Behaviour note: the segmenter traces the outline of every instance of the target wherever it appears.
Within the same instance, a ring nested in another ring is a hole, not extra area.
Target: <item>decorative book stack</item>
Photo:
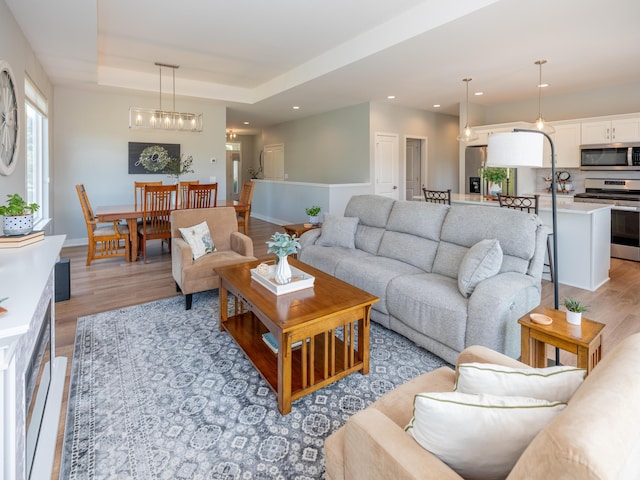
[[[6,235],[0,236],[0,248],[14,248],[21,247],[40,241],[44,239],[44,231],[40,230],[36,231],[32,231],[30,234],[12,236]]]

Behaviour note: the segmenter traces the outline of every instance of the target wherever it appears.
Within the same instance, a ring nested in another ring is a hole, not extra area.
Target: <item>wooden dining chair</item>
[[[146,264],[147,241],[158,239],[168,242],[170,251],[171,226],[170,221],[170,213],[175,207],[178,190],[178,185],[150,185],[145,187],[145,192],[143,204],[143,214],[142,223],[138,228],[139,247]]]
[[[187,186],[186,204],[182,208],[209,208],[217,206],[217,191],[218,183],[213,183],[211,184],[191,184]]]
[[[134,204],[136,208],[143,205],[144,197],[144,190],[145,186],[150,185],[162,185],[162,181],[148,181],[142,182],[134,181]]]
[[[238,225],[239,229],[243,228],[245,234],[248,235],[249,221],[251,210],[251,205],[255,182],[248,180],[243,183],[243,185],[240,196],[239,204],[247,206],[239,213],[238,218]]]
[[[531,196],[517,196],[503,195],[498,192],[498,198],[500,207],[515,209],[538,215],[539,194]],[[549,272],[551,281],[554,282],[553,273],[553,263],[551,243],[551,234],[548,235],[547,242],[547,255],[549,263],[545,263],[544,266],[549,268]]]
[[[200,183],[199,180],[194,180],[192,181],[179,181],[178,200],[178,208],[187,208],[186,206],[188,202],[188,185],[195,185]]]
[[[93,259],[110,258],[122,256],[128,259],[130,255],[130,250],[129,231],[128,227],[115,221],[111,224],[101,223],[97,221],[94,214],[85,189],[84,184],[77,184],[76,188],[86,225],[88,236],[88,250],[86,264],[89,267]]]
[[[431,190],[424,188],[422,188],[426,203],[427,202],[434,203],[438,203],[451,205],[451,189],[445,190]]]

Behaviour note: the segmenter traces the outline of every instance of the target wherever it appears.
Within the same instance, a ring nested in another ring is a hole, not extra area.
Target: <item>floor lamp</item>
[[[538,130],[514,129],[513,132],[493,134],[489,137],[486,166],[503,167],[543,167],[543,137],[547,138],[551,147],[551,180],[552,202],[553,256],[552,260],[554,291],[554,307],[557,311],[559,307],[559,300],[558,285],[559,281],[558,270],[557,239],[557,220],[556,187],[555,157],[554,144],[550,136],[545,132]],[[556,348],[556,364],[559,364],[559,352]]]

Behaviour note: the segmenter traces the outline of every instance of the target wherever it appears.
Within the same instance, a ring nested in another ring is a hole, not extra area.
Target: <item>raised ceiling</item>
[[[387,95],[395,95],[394,104],[457,115],[459,102],[464,100],[463,77],[473,77],[470,92],[481,91],[485,94],[471,99],[475,104],[494,105],[537,97],[537,59],[546,59],[542,77],[551,85],[545,96],[636,82],[640,79],[639,40],[640,1],[632,0],[401,0],[373,2],[369,0],[324,0],[320,2],[293,0],[219,2],[200,0],[167,1],[163,0],[66,0],[58,3],[47,0],[5,0],[54,85],[90,85],[158,92],[158,69],[153,62],[180,65],[176,73],[176,94],[219,101],[227,105],[227,126],[239,132],[359,103],[371,101],[387,101]]]

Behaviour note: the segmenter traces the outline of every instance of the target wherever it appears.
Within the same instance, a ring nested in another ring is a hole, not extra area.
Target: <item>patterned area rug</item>
[[[183,296],[175,297],[151,303],[78,318],[60,479],[312,479],[324,477],[323,441],[352,415],[395,387],[420,374],[446,364],[443,360],[373,322],[371,328],[371,367],[368,376],[356,373],[293,403],[291,413],[283,417],[277,410],[277,398],[229,336],[218,330],[218,297],[216,291],[194,295],[193,310],[185,311]]]

